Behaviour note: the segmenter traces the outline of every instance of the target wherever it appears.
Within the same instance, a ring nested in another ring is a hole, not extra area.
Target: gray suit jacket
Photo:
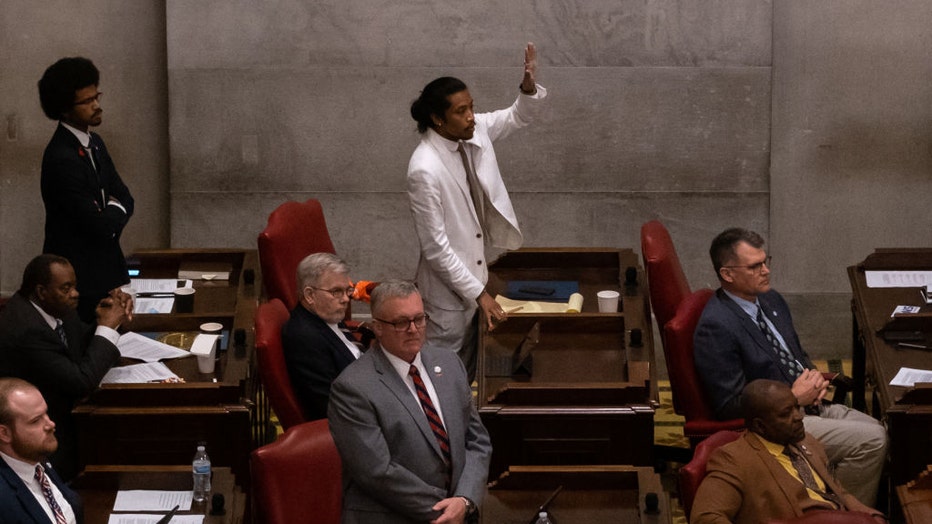
[[[455,352],[425,348],[421,352],[421,358],[437,393],[450,442],[452,457],[451,487],[449,493],[444,489],[445,479],[441,452],[420,405],[391,365],[381,348],[373,348],[344,370],[332,385],[328,416],[331,430],[343,463],[343,523],[403,523],[428,522],[439,514],[431,509],[434,504],[449,496],[464,496],[479,504],[485,492],[491,448],[488,433],[480,421],[462,363]]]

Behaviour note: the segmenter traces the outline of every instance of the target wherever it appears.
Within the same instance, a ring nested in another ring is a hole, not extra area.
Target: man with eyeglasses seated
[[[763,249],[764,239],[758,234],[741,228],[731,228],[719,234],[711,244],[710,255],[721,286],[705,307],[694,333],[694,355],[696,370],[718,419],[742,418],[742,391],[749,382],[758,379],[768,379],[786,383],[808,415],[804,417],[805,430],[815,436],[824,445],[837,480],[867,506],[874,506],[880,476],[886,454],[887,436],[884,427],[872,417],[839,404],[822,403],[829,384],[811,362],[801,345],[787,304],[781,295],[770,287],[770,258]]]
[[[68,258],[75,271],[79,287],[78,314],[85,323],[95,322],[97,304],[129,282],[127,266],[120,244],[120,237],[134,210],[134,198],[120,177],[101,137],[89,129],[102,123],[101,93],[98,89],[99,71],[90,59],[79,57],[61,59],[46,69],[38,84],[41,105],[46,117],[59,123],[44,152],[41,170],[41,192],[46,214],[43,252]]]
[[[343,523],[475,522],[478,518],[477,506],[485,492],[491,448],[489,436],[478,416],[463,362],[448,348],[424,347],[427,318],[421,297],[413,283],[391,280],[382,283],[372,291],[371,304],[375,331],[379,344],[346,369],[333,383],[328,414],[330,428],[343,464]]]
[[[285,360],[294,391],[309,420],[326,418],[331,383],[346,367],[360,356],[361,348],[352,340],[343,322],[354,288],[348,274],[350,269],[344,261],[331,253],[315,253],[304,258],[298,265],[296,277],[300,299],[282,330],[282,343]]]

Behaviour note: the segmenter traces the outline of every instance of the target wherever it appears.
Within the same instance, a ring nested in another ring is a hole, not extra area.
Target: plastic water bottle
[[[211,490],[211,463],[203,445],[198,445],[197,450],[192,463],[193,481],[194,485],[193,490],[193,501],[200,503],[206,501]]]
[[[547,511],[539,511],[537,519],[534,524],[553,524],[553,521],[551,520]]]

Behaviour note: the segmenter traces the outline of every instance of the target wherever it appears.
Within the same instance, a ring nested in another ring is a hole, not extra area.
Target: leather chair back
[[[723,445],[733,441],[740,437],[741,432],[726,430],[714,433],[695,447],[693,458],[690,462],[680,468],[678,472],[678,485],[681,503],[688,522],[690,516],[691,508],[697,491],[706,474],[707,463],[713,451]]]
[[[339,524],[341,519],[342,495],[342,463],[325,418],[292,426],[275,442],[256,449],[250,454],[250,467],[252,484],[254,521],[263,524],[292,524],[298,522],[312,524]]]
[[[641,232],[641,246],[645,269],[647,273],[650,299],[651,305],[659,327],[662,331],[666,323],[675,315],[677,306],[690,293],[690,289],[671,238],[665,226],[657,220],[653,220],[642,225]]]
[[[739,429],[745,425],[743,419],[736,419],[725,421],[716,420],[712,409],[707,400],[694,363],[694,349],[693,336],[701,314],[714,291],[706,287],[688,295],[680,303],[673,318],[665,325],[663,332],[665,343],[664,353],[670,381],[675,412],[685,416],[684,433],[691,441],[693,446],[706,437],[720,430]]]
[[[268,297],[281,299],[289,310],[295,307],[299,298],[296,288],[296,269],[299,262],[309,254],[321,252],[336,253],[329,234],[320,202],[313,198],[303,203],[289,201],[282,204],[269,215],[267,225],[258,238],[258,246],[263,282]]]
[[[256,312],[255,325],[255,342],[258,370],[260,378],[273,410],[276,414],[282,426],[286,430],[308,420],[294,392],[286,366],[282,346],[281,329],[291,315],[280,299],[273,299],[266,303],[260,304]]]

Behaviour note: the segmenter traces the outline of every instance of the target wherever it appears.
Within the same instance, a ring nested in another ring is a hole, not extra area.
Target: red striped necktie
[[[425,385],[416,366],[412,365],[410,367],[409,374],[414,382],[416,393],[429,424],[441,449],[445,463],[449,466],[451,463],[451,456],[449,438],[442,421],[431,400]]]

